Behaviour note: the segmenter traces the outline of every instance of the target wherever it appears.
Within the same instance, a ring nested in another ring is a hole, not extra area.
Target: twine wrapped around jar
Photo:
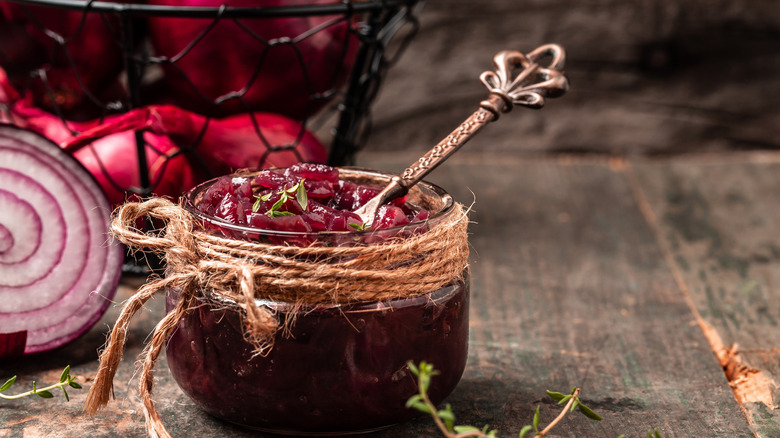
[[[111,226],[112,235],[131,249],[157,252],[163,255],[167,266],[165,277],[152,279],[139,289],[125,304],[100,357],[100,366],[83,409],[92,414],[107,404],[113,393],[113,379],[122,358],[127,329],[134,314],[156,293],[173,287],[181,291],[176,307],[156,325],[150,343],[145,347],[140,379],[140,388],[148,435],[154,437],[169,437],[151,398],[154,365],[167,340],[184,314],[195,306],[198,290],[234,301],[243,311],[244,338],[255,347],[256,354],[267,354],[273,346],[273,339],[281,328],[271,308],[257,305],[255,298],[294,303],[293,309],[324,303],[344,304],[390,300],[421,295],[438,289],[462,274],[468,263],[467,213],[462,205],[455,204],[452,213],[426,232],[370,245],[338,246],[289,246],[229,239],[198,230],[196,219],[181,206],[163,198],[154,198],[141,203],[127,203],[116,210]],[[144,217],[162,220],[167,224],[162,234],[145,233],[135,228],[136,221]],[[285,324],[294,324],[294,318],[287,318]]]

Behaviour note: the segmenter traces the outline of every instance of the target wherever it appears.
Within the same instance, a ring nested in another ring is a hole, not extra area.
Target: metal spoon
[[[480,103],[480,108],[476,111],[456,129],[398,176],[394,176],[381,192],[356,211],[366,225],[370,225],[381,205],[407,193],[410,188],[420,181],[429,173],[453,154],[487,124],[498,119],[500,114],[508,112],[516,105],[537,109],[544,107],[546,97],[557,97],[563,95],[568,89],[568,82],[562,71],[565,61],[565,51],[560,45],[548,44],[539,47],[525,55],[517,51],[502,51],[494,57],[495,71],[485,71],[480,75],[480,79],[490,92],[488,98]],[[541,62],[548,58],[550,63],[545,66]]]

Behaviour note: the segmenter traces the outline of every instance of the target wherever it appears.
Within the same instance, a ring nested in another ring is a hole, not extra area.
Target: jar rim
[[[425,181],[418,182],[410,191],[410,196],[414,192],[427,191],[434,195],[441,204],[437,212],[433,212],[427,219],[412,222],[408,224],[374,230],[370,229],[362,230],[357,229],[345,231],[313,231],[309,232],[273,230],[235,224],[205,213],[197,208],[198,197],[202,195],[212,184],[222,177],[217,177],[202,183],[185,192],[182,198],[182,207],[189,213],[199,220],[203,220],[233,232],[244,233],[258,233],[264,236],[285,238],[328,237],[359,236],[366,236],[378,231],[390,233],[434,222],[450,213],[454,209],[455,203],[451,195],[438,185]],[[339,174],[339,178],[347,177],[368,179],[377,181],[381,184],[387,184],[394,175],[389,173],[358,167],[349,166],[345,167],[337,167]],[[242,172],[230,174],[235,177],[250,177],[260,172],[261,170],[253,172]]]

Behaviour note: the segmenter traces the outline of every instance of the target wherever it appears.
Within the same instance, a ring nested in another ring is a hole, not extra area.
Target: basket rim
[[[196,6],[188,7],[140,4],[91,0],[9,0],[16,3],[90,12],[116,13],[120,15],[195,18],[213,18],[217,17],[234,18],[259,18],[292,17],[323,15],[342,15],[355,13],[374,12],[406,6],[410,7],[425,0],[343,0],[339,3],[298,5],[294,6],[248,7],[211,6],[205,7]]]

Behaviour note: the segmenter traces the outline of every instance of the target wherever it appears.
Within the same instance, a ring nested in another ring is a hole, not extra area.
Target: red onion
[[[0,123],[8,124],[13,122],[12,115],[10,109],[13,102],[19,98],[18,94],[14,88],[12,87],[5,71],[0,67]]]
[[[0,128],[0,210],[0,359],[9,356],[47,351],[68,343],[86,331],[99,319],[113,297],[121,271],[123,252],[118,244],[110,244],[106,233],[110,207],[100,188],[86,170],[55,144],[35,133],[3,124]]]
[[[5,78],[0,68],[0,105],[4,105],[9,109],[0,112],[0,119],[37,132],[66,148],[96,178],[114,207],[125,201],[128,192],[142,185],[137,162],[136,130],[143,130],[148,169],[153,193],[162,196],[177,197],[193,186],[209,178],[243,168],[287,167],[298,162],[324,162],[328,156],[323,145],[298,122],[279,115],[267,113],[242,114],[219,120],[206,118],[173,106],[153,106],[137,109],[121,115],[108,117],[105,121],[73,122],[65,121],[32,105],[29,99],[23,99]],[[85,131],[74,138],[73,132]]]
[[[112,205],[116,206],[126,201],[129,192],[141,186],[141,180],[137,162],[137,151],[135,133],[131,131],[123,131],[98,140],[74,152],[73,156],[90,171],[103,189]],[[156,194],[162,196],[177,197],[186,190],[207,179],[208,175],[194,160],[192,156],[186,154],[168,137],[147,132],[143,134],[145,143],[146,157],[152,191]]]
[[[166,76],[160,92],[172,93],[172,98],[161,102],[170,103],[207,115],[222,116],[249,111],[273,111],[299,120],[313,114],[326,103],[330,96],[323,96],[310,102],[311,95],[325,92],[343,85],[349,74],[356,55],[359,43],[351,22],[342,16],[303,16],[286,18],[220,19],[216,24],[210,19],[160,17],[148,19],[150,39],[156,55],[172,58],[175,62],[162,65]],[[338,0],[147,0],[149,4],[179,6],[200,6],[265,7],[339,3]],[[246,87],[242,102],[238,99],[232,98],[213,106],[213,101],[232,92],[240,93]],[[213,24],[213,28],[200,35]]]
[[[102,122],[104,132],[101,138],[71,153],[92,174],[102,188],[112,206],[117,206],[125,201],[130,191],[141,186],[141,181],[137,161],[137,149],[135,135],[131,129],[121,123],[126,119],[119,116],[112,116]],[[155,194],[177,197],[185,191],[208,177],[207,168],[197,162],[192,154],[184,154],[170,138],[150,132],[143,133],[145,141],[145,149],[151,184]],[[36,132],[57,143],[63,144],[78,141],[73,133],[101,126],[100,121],[78,122],[64,121],[58,117],[32,105],[29,99],[18,99],[7,103],[9,109],[6,113],[5,121]],[[3,83],[0,69],[0,103],[3,103],[2,94],[14,96],[15,91],[7,82]]]
[[[120,29],[117,16],[110,14],[99,14],[95,12],[70,10],[37,5],[2,1],[0,5],[0,51],[3,55],[0,60],[19,89],[32,91],[37,106],[51,109],[56,105],[71,117],[86,118],[99,110],[103,106],[89,100],[93,99],[104,101],[123,96],[124,92],[117,78],[123,67],[122,51],[116,41]],[[30,72],[39,69],[44,72],[52,88],[54,101],[47,92],[41,77],[31,77]],[[57,41],[61,36],[63,45]]]
[[[226,174],[238,169],[258,169],[272,167],[286,167],[299,162],[324,162],[327,158],[327,151],[316,136],[307,131],[301,123],[277,114],[259,112],[232,116],[224,119],[212,119],[186,111],[174,106],[163,105],[146,107],[131,111],[108,122],[82,133],[77,138],[61,143],[66,150],[73,151],[81,161],[81,148],[95,139],[107,136],[103,141],[108,140],[119,133],[137,130],[146,130],[146,134],[164,138],[176,145],[182,150],[193,151],[202,159],[202,163],[212,176]],[[171,174],[166,169],[164,178],[181,178],[181,175]],[[98,149],[98,142],[94,142],[91,148]]]
[[[99,120],[82,122],[66,121],[33,105],[32,96],[28,94],[22,97],[10,86],[10,82],[3,81],[2,69],[0,69],[0,109],[5,105],[6,109],[3,113],[2,121],[39,133],[48,139],[57,143],[65,141],[73,137],[74,133],[94,127],[99,124]]]

